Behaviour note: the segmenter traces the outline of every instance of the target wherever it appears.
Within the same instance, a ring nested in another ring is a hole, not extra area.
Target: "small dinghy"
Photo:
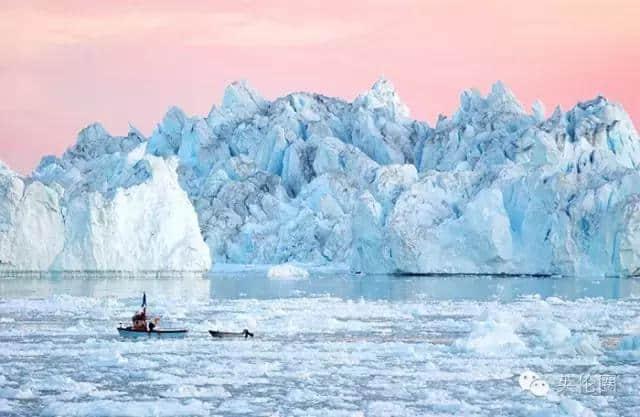
[[[219,331],[209,330],[209,332],[212,337],[217,339],[222,338],[245,338],[245,339],[249,337],[253,338],[254,334],[250,332],[246,329],[245,329],[241,332],[225,332]]]
[[[117,329],[120,336],[127,337],[149,337],[172,338],[181,338],[185,336],[188,331],[185,329],[155,329],[147,331],[145,330],[135,330],[130,326],[126,327],[118,327]]]

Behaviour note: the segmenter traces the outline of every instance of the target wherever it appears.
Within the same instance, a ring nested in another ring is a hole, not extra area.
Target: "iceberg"
[[[640,273],[640,143],[637,131],[622,107],[601,97],[579,103],[567,112],[557,108],[546,118],[543,104],[536,101],[528,113],[504,84],[497,82],[486,96],[474,90],[462,92],[459,109],[450,117],[440,116],[435,126],[413,119],[390,81],[382,79],[351,102],[318,94],[298,92],[270,101],[262,97],[245,82],[235,82],[225,89],[222,103],[203,117],[189,115],[172,106],[148,139],[133,126],[125,137],[113,137],[98,123],[81,130],[77,142],[60,157],[46,156],[32,174],[24,177],[0,166],[0,261],[17,269],[209,269],[213,263],[339,265],[364,273],[430,273],[604,275],[636,275]]]
[[[196,215],[186,194],[179,184],[176,171],[177,162],[146,155],[129,168],[137,171],[133,175],[148,177],[143,182],[127,187],[116,188],[112,197],[105,197],[101,192],[82,193],[72,198],[67,204],[66,216],[75,220],[67,222],[64,233],[64,246],[52,263],[52,268],[62,270],[208,270],[210,266],[209,250],[201,236]]]
[[[267,275],[270,279],[291,280],[305,279],[309,278],[309,272],[305,269],[298,266],[293,265],[289,264],[282,264],[280,265],[275,265],[269,268]]]
[[[279,265],[275,265],[269,268],[267,272],[268,278],[278,280],[294,280],[305,279],[309,278],[309,272],[303,268],[290,264],[283,264]]]
[[[161,159],[145,152],[147,144],[134,131],[126,138],[111,138],[100,125],[92,125],[80,132],[77,144],[68,150],[62,158],[45,157],[32,176],[24,179],[6,169],[0,171],[0,184],[4,184],[0,192],[5,196],[0,204],[0,223],[7,232],[0,235],[1,260],[11,268],[19,269],[82,270],[192,270],[197,271],[208,270],[211,264],[209,250],[201,236],[196,213],[186,193],[179,184],[176,158]]]
[[[47,269],[62,249],[63,241],[60,237],[64,232],[64,226],[61,201],[59,188],[51,188],[39,181],[21,177],[0,163],[0,267],[6,267],[20,269]]]

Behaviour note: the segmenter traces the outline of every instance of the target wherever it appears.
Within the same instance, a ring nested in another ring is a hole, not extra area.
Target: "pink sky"
[[[640,0],[550,0],[522,1],[395,0],[339,1],[224,1],[176,2],[163,1],[89,2],[85,0],[46,2],[1,0],[0,27],[4,28],[0,43],[0,158],[20,173],[30,172],[44,154],[60,154],[75,141],[78,130],[95,120],[101,122],[114,135],[125,135],[131,122],[148,135],[170,105],[177,105],[189,113],[204,115],[220,101],[224,87],[234,80],[245,79],[268,99],[294,91],[314,91],[351,100],[381,76],[391,79],[414,117],[433,123],[438,113],[454,112],[461,91],[472,86],[486,92],[494,80],[503,80],[526,106],[539,97],[550,112],[557,103],[565,108],[601,93],[625,107],[637,125],[640,118]]]

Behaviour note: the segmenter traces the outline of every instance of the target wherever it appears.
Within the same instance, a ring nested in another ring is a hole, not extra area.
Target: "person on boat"
[[[139,330],[148,331],[147,319],[146,308],[147,303],[146,302],[146,292],[143,292],[143,296],[142,300],[141,309],[134,314],[132,318],[132,330]]]
[[[157,326],[157,322],[158,324],[159,318],[157,317],[148,322],[148,331],[153,331]]]
[[[133,315],[132,320],[132,329],[135,330],[140,330],[147,331],[147,325],[146,306],[144,306],[137,312]]]
[[[152,331],[156,328],[159,321],[159,317],[155,317],[153,320],[149,320],[147,316],[146,303],[146,293],[143,293],[143,297],[142,302],[141,309],[136,312],[132,318],[132,330],[145,331]]]

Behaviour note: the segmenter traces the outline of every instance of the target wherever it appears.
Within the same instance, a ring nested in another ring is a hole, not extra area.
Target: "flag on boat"
[[[147,303],[146,302],[146,292],[143,292],[142,304],[141,307],[145,307]]]

